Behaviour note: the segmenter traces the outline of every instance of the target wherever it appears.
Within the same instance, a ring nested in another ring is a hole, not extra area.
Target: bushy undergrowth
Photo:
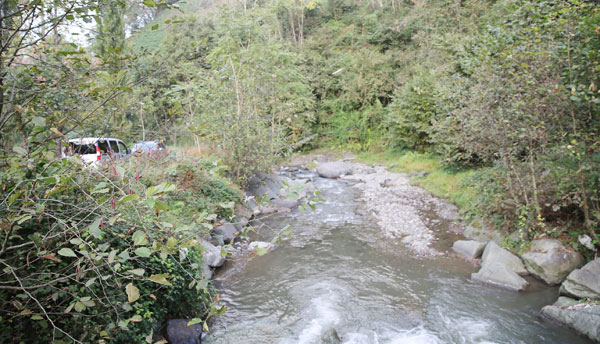
[[[218,216],[230,215],[238,194],[217,172],[220,168],[212,164],[173,160],[168,156],[153,161],[134,157],[125,163],[111,164],[98,169],[85,167],[75,158],[57,160],[47,159],[41,154],[30,172],[2,175],[2,184],[5,192],[0,203],[1,227],[6,232],[0,253],[2,268],[0,275],[0,337],[1,342],[101,342],[130,343],[151,342],[158,337],[164,320],[183,317],[203,320],[218,311],[213,306],[214,292],[209,281],[203,273],[202,255],[197,238],[206,234]],[[17,170],[21,164],[16,158],[13,165]]]

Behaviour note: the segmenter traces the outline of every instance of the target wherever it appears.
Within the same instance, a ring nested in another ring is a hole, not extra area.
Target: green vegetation
[[[201,322],[213,313],[211,283],[203,277],[196,237],[204,235],[217,218],[232,216],[233,204],[241,199],[239,190],[254,172],[269,170],[293,150],[329,147],[358,151],[363,161],[381,161],[401,171],[429,171],[427,175],[414,177],[414,182],[459,205],[465,214],[510,232],[520,230],[528,238],[544,234],[563,238],[589,256],[597,251],[577,246],[578,236],[589,235],[597,248],[600,225],[600,97],[600,8],[596,2],[576,0],[418,0],[366,1],[340,0],[228,2],[133,0],[24,1],[10,0],[1,3],[0,34],[0,257],[0,312],[3,342],[27,342],[34,333],[42,340],[128,342],[157,339],[160,323],[168,316],[194,316]],[[83,167],[78,159],[61,157],[67,138],[88,136],[116,137],[129,141],[164,139],[183,153],[146,161],[135,159],[96,170]],[[85,44],[72,32],[93,32]],[[221,163],[205,162],[208,155]],[[178,306],[196,304],[192,309]]]

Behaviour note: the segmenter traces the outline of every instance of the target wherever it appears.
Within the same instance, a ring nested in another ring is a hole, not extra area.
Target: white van
[[[98,162],[109,160],[119,160],[128,157],[131,152],[121,140],[114,138],[76,138],[68,140],[69,146],[63,150],[63,156],[72,155],[78,155],[87,164],[94,164]]]

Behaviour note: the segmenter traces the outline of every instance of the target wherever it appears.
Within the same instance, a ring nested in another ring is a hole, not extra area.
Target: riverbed
[[[215,321],[204,343],[329,343],[335,332],[344,343],[592,343],[569,330],[548,322],[539,317],[540,308],[557,300],[558,290],[535,282],[531,290],[518,293],[472,282],[469,275],[479,269],[475,264],[455,255],[450,248],[453,240],[461,237],[451,229],[455,222],[447,221],[430,209],[414,208],[419,219],[437,237],[431,244],[437,254],[420,255],[398,237],[391,236],[381,228],[380,220],[368,205],[358,180],[325,179],[308,172],[294,173],[293,178],[310,178],[325,200],[313,211],[294,211],[271,216],[264,220],[255,240],[269,241],[288,225],[292,227],[292,234],[265,255],[229,261],[217,276],[221,303],[228,307],[227,312]]]

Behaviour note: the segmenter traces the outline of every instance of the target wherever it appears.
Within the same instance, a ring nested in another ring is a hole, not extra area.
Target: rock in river
[[[518,291],[526,289],[530,284],[520,276],[528,273],[520,258],[506,250],[500,247],[495,242],[490,241],[486,246],[482,256],[482,265],[480,271],[471,275],[472,280],[490,284],[512,290]]]
[[[486,245],[485,243],[473,240],[458,240],[453,245],[453,250],[469,258],[477,258],[481,256]]]
[[[521,259],[507,250],[500,247],[494,241],[490,241],[487,245],[483,253],[482,258],[482,265],[484,265],[493,262],[497,262],[505,264],[509,269],[522,276],[528,275],[528,272],[523,263]]]
[[[238,229],[233,225],[229,223],[224,223],[224,224],[217,226],[213,228],[213,234],[223,236],[224,243],[228,243],[232,241],[235,237],[235,235],[238,231]]]
[[[189,326],[186,324],[192,319],[175,319],[167,321],[167,338],[170,344],[201,344],[202,340],[202,324],[196,324]]]
[[[321,177],[326,178],[338,178],[343,175],[348,175],[352,174],[351,168],[346,163],[337,161],[338,162],[328,162],[319,164],[318,169],[317,167],[317,172]]]
[[[203,261],[210,267],[219,267],[223,265],[226,259],[221,255],[221,248],[213,245],[206,241],[201,241],[201,245],[203,246],[204,250],[203,257]]]
[[[556,285],[561,283],[570,272],[584,264],[584,259],[581,254],[565,247],[560,241],[551,239],[540,239],[532,241],[530,249],[522,255],[522,257],[529,272],[539,278],[543,280],[550,285]]]
[[[600,299],[600,258],[598,258],[585,265],[581,268],[573,271],[569,274],[560,289],[560,294],[580,298]]]
[[[541,310],[541,314],[545,317],[557,322],[565,325],[573,329],[579,333],[587,336],[596,342],[600,342],[600,304],[580,303],[572,299],[564,297],[560,297],[554,305],[546,306]]]
[[[471,275],[472,280],[481,282],[512,290],[518,291],[526,289],[530,284],[506,265],[500,262],[490,262],[481,266],[480,271]]]

